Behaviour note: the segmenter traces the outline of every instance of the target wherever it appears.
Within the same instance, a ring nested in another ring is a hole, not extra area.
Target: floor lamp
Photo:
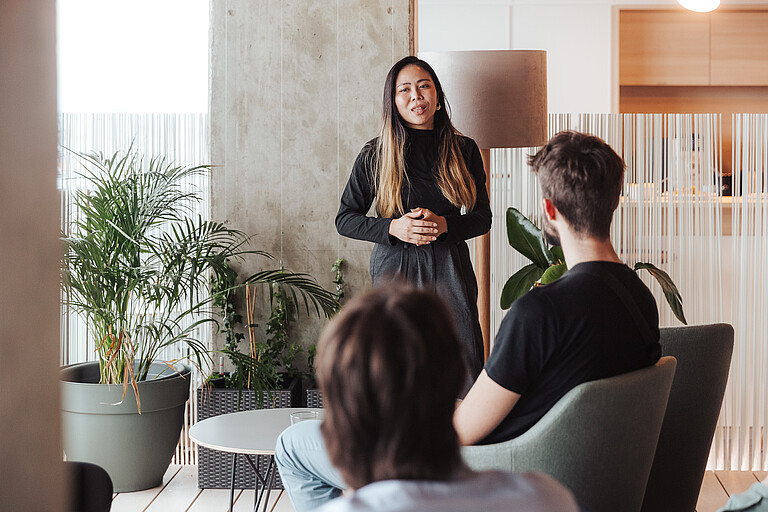
[[[490,188],[490,149],[543,146],[547,139],[547,113],[546,52],[537,50],[494,50],[483,51],[423,52],[418,55],[433,67],[442,85],[451,108],[452,121],[459,131],[475,140],[481,150],[486,176],[486,186]],[[478,281],[478,307],[486,360],[490,349],[490,233],[477,239],[475,246],[475,268]],[[504,222],[503,218],[497,218],[494,222]]]

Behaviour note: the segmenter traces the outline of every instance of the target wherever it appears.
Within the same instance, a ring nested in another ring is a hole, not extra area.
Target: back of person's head
[[[317,368],[326,414],[321,428],[331,462],[339,469],[346,483],[353,488],[359,488],[372,482],[391,479],[444,480],[451,478],[462,465],[457,435],[452,424],[455,402],[466,380],[461,346],[454,331],[452,319],[442,301],[430,292],[398,284],[377,287],[349,302],[324,331],[318,345]]]
[[[553,136],[546,145],[530,158],[529,162],[533,171],[538,174],[544,198],[550,199],[576,233],[603,240],[609,238],[611,221],[618,203],[623,181],[625,164],[621,157],[606,143],[598,137],[573,131],[564,131]]]

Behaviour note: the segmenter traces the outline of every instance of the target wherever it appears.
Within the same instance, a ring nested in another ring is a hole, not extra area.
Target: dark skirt
[[[371,255],[370,272],[374,286],[395,279],[401,279],[418,287],[431,290],[444,300],[453,317],[457,334],[464,347],[464,356],[469,373],[470,385],[476,379],[483,367],[483,345],[477,307],[477,282],[471,262],[467,244],[463,241],[457,244],[435,242],[421,246],[400,242],[395,245],[375,244]]]

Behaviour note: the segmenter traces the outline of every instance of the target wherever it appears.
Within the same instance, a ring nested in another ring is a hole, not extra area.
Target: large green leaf
[[[507,209],[506,219],[508,239],[510,246],[532,261],[538,267],[542,270],[546,269],[550,264],[555,263],[552,255],[543,240],[541,230],[537,227],[521,213],[513,207]]]
[[[542,275],[540,280],[541,284],[548,284],[553,282],[557,280],[564,275],[567,270],[567,265],[564,263],[549,266]]]
[[[562,248],[559,246],[554,245],[550,247],[550,251],[554,259],[556,264],[561,263],[565,264],[566,262],[564,254]]]
[[[661,287],[666,299],[676,318],[687,326],[687,322],[684,315],[681,296],[675,284],[667,273],[650,263],[639,262],[635,264],[634,269],[636,271],[643,269],[647,270],[657,281]]]
[[[509,278],[502,291],[501,296],[500,305],[502,309],[508,309],[513,302],[528,292],[535,282],[542,276],[544,269],[532,263],[522,268]]]

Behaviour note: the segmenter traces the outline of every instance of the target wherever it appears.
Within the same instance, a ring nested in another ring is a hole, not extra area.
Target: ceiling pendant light
[[[680,5],[689,10],[697,12],[708,12],[712,11],[717,8],[720,4],[720,0],[677,0]]]

